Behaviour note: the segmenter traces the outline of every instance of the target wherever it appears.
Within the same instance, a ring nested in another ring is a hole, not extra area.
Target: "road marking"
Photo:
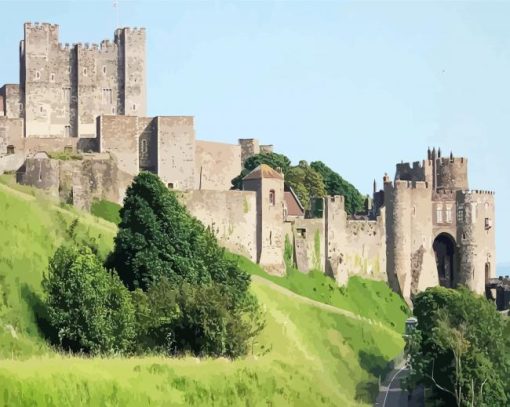
[[[406,367],[405,363],[404,366],[401,367],[400,370],[395,373],[389,383],[382,406],[383,407],[385,407],[387,398],[393,382],[397,375],[398,376]]]

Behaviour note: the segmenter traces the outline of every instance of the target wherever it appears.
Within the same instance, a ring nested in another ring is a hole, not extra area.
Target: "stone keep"
[[[146,115],[145,42],[145,29],[125,28],[115,30],[114,42],[105,40],[99,44],[59,44],[59,25],[50,24],[26,23],[24,27],[24,39],[20,44],[20,85],[17,93],[13,89],[4,103],[8,105],[7,116],[20,116],[24,118],[25,126],[25,137],[72,137],[91,138],[96,137],[96,118],[101,115],[127,115],[142,116]]]

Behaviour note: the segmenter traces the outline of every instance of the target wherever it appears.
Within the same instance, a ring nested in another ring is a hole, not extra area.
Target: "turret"
[[[284,239],[283,221],[284,207],[284,184],[283,175],[266,164],[262,164],[248,174],[243,180],[243,190],[254,191],[257,193],[257,212],[259,215],[257,221],[257,262],[263,266],[270,272],[281,275],[285,274],[285,266],[283,261]]]

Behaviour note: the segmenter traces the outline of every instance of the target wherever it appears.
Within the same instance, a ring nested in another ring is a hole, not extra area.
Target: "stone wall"
[[[326,274],[333,276],[341,284],[345,284],[351,275],[360,275],[367,278],[382,280],[387,280],[386,267],[386,243],[385,212],[383,207],[376,220],[354,220],[348,219],[345,209],[344,197],[340,196],[325,197],[325,254],[326,258],[325,265]]]
[[[99,152],[108,152],[114,157],[120,170],[134,176],[139,173],[139,138],[140,134],[138,121],[138,117],[132,116],[101,116],[99,119]]]
[[[21,118],[23,113],[23,100],[22,95],[20,91],[20,86],[17,84],[6,84],[0,92],[3,97],[4,106],[0,110],[4,110],[4,115],[10,118]]]
[[[240,145],[235,145],[205,141],[196,141],[195,160],[195,174],[197,179],[195,185],[195,189],[212,190],[228,190],[232,187],[231,180],[240,174],[241,170],[241,149]]]
[[[190,190],[194,189],[195,183],[195,140],[194,119],[190,116],[157,116],[158,145],[157,149],[158,153],[158,174],[164,183],[179,190]]]
[[[18,183],[34,186],[46,190],[49,194],[62,201],[71,204],[81,209],[89,210],[92,203],[95,199],[103,199],[121,204],[126,190],[132,181],[132,176],[119,170],[115,162],[107,155],[94,155],[86,156],[80,160],[71,160],[67,161],[52,159],[40,152],[34,157],[28,158],[17,176]]]
[[[182,194],[183,200],[189,212],[203,223],[205,226],[210,227],[218,239],[222,246],[235,253],[245,256],[255,262],[257,261],[256,254],[256,224],[257,220],[256,205],[256,193],[249,191],[225,191],[197,190]]]
[[[303,272],[307,272],[313,269],[325,272],[325,225],[323,219],[296,219],[293,226],[294,260],[299,271]]]

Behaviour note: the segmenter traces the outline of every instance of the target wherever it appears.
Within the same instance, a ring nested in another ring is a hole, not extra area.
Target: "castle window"
[[[174,187],[174,183],[168,183],[167,185],[169,189],[173,189]]]
[[[69,65],[67,68],[67,73],[71,73],[71,68]]]
[[[19,112],[20,114],[23,113],[23,104],[21,103],[19,103]]]
[[[462,208],[459,208],[457,211],[457,223],[463,223],[464,221],[464,212]]]
[[[37,71],[35,73],[35,79],[38,80],[40,79],[40,73],[41,72]]]
[[[452,210],[451,205],[446,205],[446,210],[445,215],[446,219],[446,223],[452,223]]]
[[[87,68],[83,68],[83,75],[86,76],[87,76],[88,72]]]
[[[102,71],[103,69],[103,74],[106,74],[107,70],[106,66],[103,66]]]
[[[70,125],[66,125],[65,128],[65,137],[70,137],[70,132],[71,134],[70,129],[71,129]]]
[[[269,195],[269,202],[271,206],[275,206],[275,190],[270,190]]]
[[[104,88],[103,90],[102,88],[102,100],[103,104],[112,104],[113,100],[112,93],[112,89],[108,89]]]
[[[55,81],[55,74],[53,73],[51,73],[50,77],[50,81],[53,82]]]
[[[13,155],[15,153],[15,149],[13,145],[8,145],[7,148],[7,155]]]
[[[304,228],[297,228],[296,231],[299,237],[300,236],[302,238],[306,238],[306,229]]]
[[[69,104],[71,100],[71,88],[67,87],[63,87],[65,88],[62,88],[62,100],[65,102]]]
[[[436,222],[439,223],[443,223],[443,208],[441,204],[438,204],[436,207]]]
[[[112,114],[115,114],[115,107],[112,107]]]
[[[490,218],[485,218],[485,230],[489,230],[492,226],[492,219]]]
[[[132,106],[132,110],[135,111],[136,109],[136,104],[133,104]]]
[[[40,106],[40,113],[43,113],[43,106]]]
[[[147,145],[147,140],[142,140],[141,143],[141,150],[142,154],[147,154],[148,150]]]

